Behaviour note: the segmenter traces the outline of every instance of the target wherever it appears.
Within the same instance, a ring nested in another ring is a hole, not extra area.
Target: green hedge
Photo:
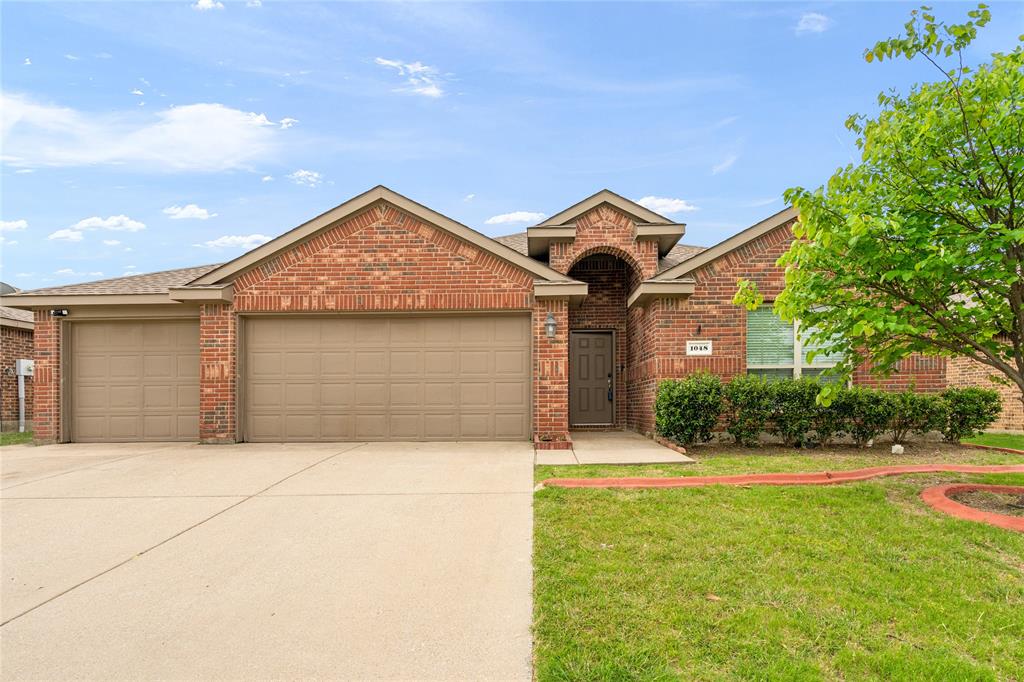
[[[663,381],[659,385],[655,409],[658,434],[680,443],[689,444],[710,440],[719,421],[739,445],[755,446],[764,431],[776,436],[789,446],[827,445],[846,435],[862,447],[887,432],[895,443],[906,443],[911,436],[938,430],[952,443],[981,432],[995,421],[1002,409],[997,391],[977,388],[948,389],[938,394],[923,394],[912,391],[890,392],[861,387],[842,388],[827,407],[816,403],[821,384],[811,379],[770,381],[755,376],[741,375],[724,384],[714,375],[698,374],[685,379]]]

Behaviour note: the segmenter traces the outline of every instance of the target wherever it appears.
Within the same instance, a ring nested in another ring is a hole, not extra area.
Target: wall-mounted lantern
[[[545,331],[548,338],[551,339],[555,338],[557,329],[557,323],[555,318],[553,314],[549,312],[547,315],[545,323]]]

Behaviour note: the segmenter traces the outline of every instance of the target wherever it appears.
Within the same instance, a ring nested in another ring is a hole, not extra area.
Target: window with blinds
[[[827,346],[803,344],[800,337],[809,335],[800,331],[798,322],[788,323],[776,315],[770,306],[766,305],[747,313],[747,370],[749,374],[758,375],[770,380],[819,376],[823,370],[836,364],[839,358],[838,353],[830,353]],[[808,354],[813,350],[818,353],[809,363]]]

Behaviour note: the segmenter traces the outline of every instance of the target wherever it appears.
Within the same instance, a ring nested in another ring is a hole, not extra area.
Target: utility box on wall
[[[16,376],[33,377],[34,375],[34,360],[30,359],[16,359],[15,364]]]

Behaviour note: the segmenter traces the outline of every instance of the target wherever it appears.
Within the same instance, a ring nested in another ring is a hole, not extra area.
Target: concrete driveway
[[[532,448],[527,443],[341,443],[305,445],[109,445],[13,446],[0,449],[2,589],[0,608],[0,672],[4,679],[297,679],[531,679],[531,622]]]

